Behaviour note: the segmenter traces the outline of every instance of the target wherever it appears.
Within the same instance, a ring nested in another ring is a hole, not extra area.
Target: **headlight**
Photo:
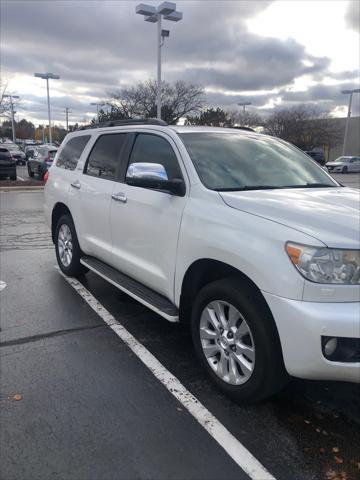
[[[327,284],[341,284],[356,285],[360,284],[360,250],[346,250],[334,249],[323,247],[313,247],[291,243],[286,243],[286,250],[290,259],[299,272],[307,279],[313,282]]]

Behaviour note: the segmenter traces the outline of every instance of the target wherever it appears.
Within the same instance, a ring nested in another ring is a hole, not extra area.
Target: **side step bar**
[[[171,301],[154,291],[126,275],[97,259],[89,256],[83,256],[80,261],[83,265],[122,291],[152,310],[163,317],[172,322],[179,322],[179,313],[177,308]]]

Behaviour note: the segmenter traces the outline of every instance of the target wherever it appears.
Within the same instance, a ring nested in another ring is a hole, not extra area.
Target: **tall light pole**
[[[253,104],[250,102],[242,102],[237,104],[239,105],[237,106],[242,106],[243,108],[243,114],[245,114],[246,108],[246,106]]]
[[[360,93],[360,89],[355,89],[351,90],[343,90],[342,93],[344,94],[348,94],[350,95],[349,99],[348,110],[347,118],[345,128],[344,138],[342,154],[344,156],[346,152],[347,141],[349,125],[350,121],[351,111],[352,98],[354,93]]]
[[[65,111],[66,123],[66,131],[68,134],[68,117],[69,113],[73,113],[69,110],[69,107],[65,107]]]
[[[13,142],[16,143],[16,134],[15,127],[14,112],[14,108],[13,99],[19,99],[20,97],[16,95],[12,95],[8,94],[10,95],[3,95],[3,98],[9,98],[10,107],[11,111],[11,115],[12,131]]]
[[[161,49],[164,43],[164,38],[169,36],[169,30],[162,30],[162,18],[166,20],[178,22],[178,21],[182,20],[183,16],[182,12],[176,11],[176,3],[165,1],[157,7],[150,5],[141,3],[136,6],[136,13],[145,16],[144,20],[151,23],[157,23],[157,102],[156,100],[157,108],[157,118],[161,120]]]
[[[89,105],[96,106],[97,110],[97,117],[98,123],[100,123],[99,114],[99,107],[107,105],[105,103],[101,102],[91,102],[93,103],[89,103],[91,104]]]
[[[60,79],[60,76],[52,73],[34,73],[34,76],[39,78],[46,79],[47,90],[47,94],[48,114],[49,134],[49,143],[52,143],[52,136],[51,123],[50,106],[49,85],[49,79]]]

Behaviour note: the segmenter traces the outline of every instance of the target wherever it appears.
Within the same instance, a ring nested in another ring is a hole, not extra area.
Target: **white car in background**
[[[356,172],[360,172],[360,156],[341,156],[334,161],[326,163],[327,168],[330,173],[343,173]]]

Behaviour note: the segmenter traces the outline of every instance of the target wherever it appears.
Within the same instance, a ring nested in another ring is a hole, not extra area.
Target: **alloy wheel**
[[[60,259],[64,267],[69,267],[71,263],[73,255],[73,248],[72,237],[70,229],[67,224],[62,224],[59,230],[58,237],[58,250]]]
[[[202,349],[208,363],[217,376],[225,382],[232,385],[239,385],[243,384],[249,380],[254,370],[255,364],[255,346],[252,334],[248,324],[243,316],[236,307],[227,302],[220,300],[216,300],[209,303],[204,309],[201,315],[200,322],[200,340]]]

